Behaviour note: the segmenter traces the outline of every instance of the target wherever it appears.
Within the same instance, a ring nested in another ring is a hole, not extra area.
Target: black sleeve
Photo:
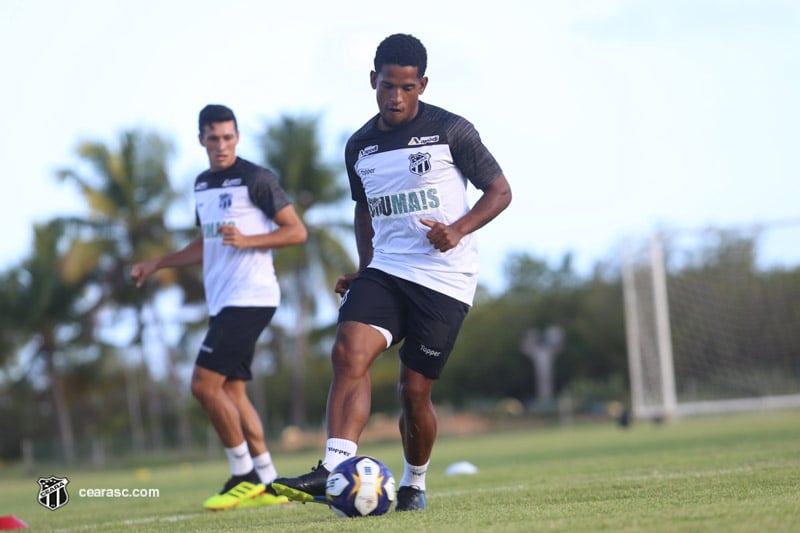
[[[291,203],[287,194],[281,187],[276,175],[267,169],[261,169],[254,176],[252,180],[248,185],[249,192],[252,202],[262,210],[266,214],[268,218],[273,219],[277,212]]]
[[[454,162],[461,172],[476,188],[483,190],[498,176],[502,174],[502,168],[482,142],[480,136],[472,123],[461,117],[457,117],[448,129],[448,137]]]
[[[345,149],[345,163],[351,191],[351,198],[357,202],[366,202],[366,194],[363,187],[363,183],[355,170],[355,164],[357,160],[357,150],[353,147],[352,138],[347,143]]]

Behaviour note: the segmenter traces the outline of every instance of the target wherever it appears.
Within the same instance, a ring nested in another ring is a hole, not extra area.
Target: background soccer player
[[[378,45],[369,82],[376,93],[379,112],[348,139],[345,160],[355,207],[355,230],[359,259],[359,272],[340,277],[335,290],[343,296],[339,313],[337,334],[332,352],[333,377],[327,404],[327,444],[324,459],[309,473],[296,478],[278,478],[272,487],[294,500],[307,501],[324,499],[327,473],[345,459],[356,454],[358,441],[370,415],[371,401],[370,366],[385,349],[406,339],[400,350],[399,393],[401,411],[399,421],[406,467],[398,485],[396,511],[425,510],[426,473],[437,432],[437,419],[431,399],[432,386],[440,376],[474,296],[477,284],[477,251],[473,233],[494,218],[511,202],[511,189],[497,162],[483,144],[475,128],[464,118],[419,100],[427,85],[427,53],[422,43],[412,35],[397,34],[388,37]],[[467,181],[484,193],[470,209],[466,192]]]
[[[306,229],[273,172],[236,156],[239,133],[236,118],[228,107],[208,104],[199,114],[199,142],[207,151],[210,168],[197,177],[195,183],[196,217],[202,233],[182,250],[136,264],[131,268],[131,276],[140,287],[147,277],[160,268],[202,264],[206,298],[210,315],[209,328],[196,360],[190,389],[202,406],[224,445],[231,466],[231,477],[220,492],[204,501],[204,507],[213,510],[249,505],[269,505],[287,502],[286,497],[279,497],[266,487],[277,475],[270,453],[267,449],[261,420],[246,393],[246,381],[252,379],[251,366],[257,339],[273,317],[280,300],[280,291],[273,266],[272,249],[305,242]]]

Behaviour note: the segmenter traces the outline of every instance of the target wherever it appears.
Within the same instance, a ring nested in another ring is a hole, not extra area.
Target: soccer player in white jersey
[[[440,376],[474,296],[477,284],[477,251],[473,233],[501,213],[511,202],[511,189],[501,169],[470,122],[457,115],[419,100],[427,85],[427,53],[422,43],[411,35],[397,34],[387,37],[377,48],[370,80],[377,97],[378,113],[347,140],[345,160],[355,207],[355,230],[360,272],[340,276],[335,289],[343,297],[339,312],[337,333],[332,352],[333,377],[326,409],[328,439],[324,458],[311,472],[295,478],[279,478],[272,483],[276,491],[298,501],[324,501],[327,474],[342,461],[356,455],[359,438],[369,418],[371,403],[370,366],[386,348],[401,341],[398,391],[401,408],[399,426],[404,451],[404,473],[398,484],[396,511],[425,510],[426,473],[437,432],[437,419],[431,399],[432,386]],[[483,194],[470,208],[466,191],[469,182]]]
[[[257,339],[271,320],[280,301],[280,291],[273,266],[272,250],[305,242],[307,231],[274,173],[236,156],[239,133],[235,114],[226,106],[211,104],[202,109],[199,116],[199,142],[207,151],[210,168],[195,178],[196,219],[201,234],[183,249],[132,266],[131,275],[139,288],[157,269],[202,264],[206,298],[210,316],[208,332],[199,350],[192,377],[191,390],[205,411],[224,446],[230,463],[231,475],[220,493],[209,497],[203,504],[208,510],[221,510],[238,507],[287,503],[286,497],[276,495],[268,484],[278,476],[266,445],[262,423],[246,392],[246,381],[252,379],[251,366]]]

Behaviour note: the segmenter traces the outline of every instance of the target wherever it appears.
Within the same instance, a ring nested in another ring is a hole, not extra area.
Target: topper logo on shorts
[[[429,348],[423,344],[420,344],[420,350],[426,355],[430,357],[438,357],[440,356],[442,352]]]

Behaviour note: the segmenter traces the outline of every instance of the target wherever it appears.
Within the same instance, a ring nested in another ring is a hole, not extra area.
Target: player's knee
[[[428,382],[424,380],[411,380],[401,379],[398,383],[397,388],[398,396],[402,405],[407,406],[424,405],[430,403],[430,398],[431,388]]]
[[[193,379],[190,386],[190,390],[193,396],[202,404],[213,400],[214,391],[210,384],[200,379]]]
[[[355,348],[350,346],[346,343],[340,342],[336,342],[332,352],[332,364],[334,373],[338,376],[355,378],[363,376],[368,373],[371,364],[377,356],[371,354],[361,347]]]
[[[190,387],[191,394],[198,400],[202,403],[203,397],[203,389],[202,384],[198,383],[199,382],[192,380]]]

